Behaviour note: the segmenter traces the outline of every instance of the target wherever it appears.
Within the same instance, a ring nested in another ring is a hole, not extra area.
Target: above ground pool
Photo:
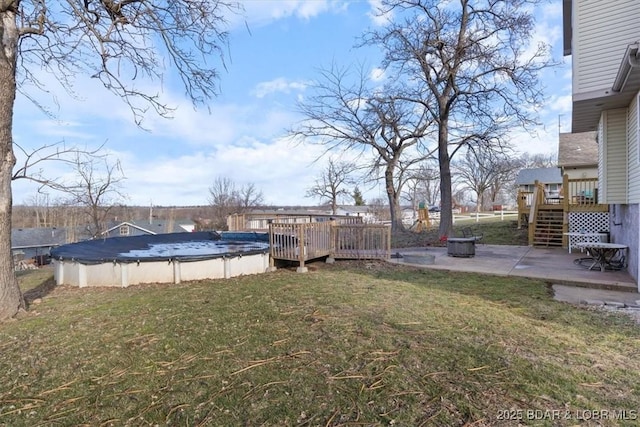
[[[177,283],[194,280],[226,278],[247,274],[255,274],[267,271],[269,267],[269,250],[268,235],[264,233],[236,233],[192,232],[97,239],[64,245],[52,250],[51,255],[54,266],[54,277],[58,285],[89,286],[117,286],[122,287],[145,283]]]

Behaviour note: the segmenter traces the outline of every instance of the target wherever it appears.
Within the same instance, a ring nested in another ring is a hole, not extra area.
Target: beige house
[[[564,14],[564,50],[566,55],[572,55],[573,79],[572,133],[595,132],[598,145],[598,191],[601,202],[609,205],[610,241],[628,246],[628,271],[637,280],[640,261],[640,146],[638,129],[640,121],[640,24],[640,5],[638,0],[619,0],[608,2],[597,0],[563,0]]]
[[[562,175],[568,175],[569,179],[598,178],[598,145],[596,139],[596,132],[583,132],[581,133],[560,133],[559,138],[558,165],[561,169]]]

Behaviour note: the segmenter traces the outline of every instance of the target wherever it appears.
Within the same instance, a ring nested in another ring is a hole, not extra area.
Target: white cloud
[[[557,17],[562,15],[562,6],[559,2],[556,4],[549,4],[535,10],[534,16],[536,20],[535,25],[530,42],[524,54],[525,59],[531,57],[536,51],[541,43],[547,46],[554,47],[561,45],[563,32],[562,27],[562,19],[558,20]]]
[[[54,106],[59,117],[51,120],[21,98],[17,106],[15,120],[15,139],[20,143],[39,145],[64,140],[71,144],[88,144],[95,147],[107,141],[107,147],[120,160],[126,177],[124,190],[130,197],[127,204],[147,205],[151,200],[157,205],[201,205],[207,203],[208,190],[217,176],[228,177],[239,185],[254,183],[264,194],[268,204],[316,204],[317,200],[304,197],[305,193],[326,166],[326,156],[316,161],[323,152],[323,147],[311,145],[294,145],[284,132],[301,118],[294,112],[293,98],[303,99],[305,88],[314,77],[302,67],[293,69],[278,67],[292,57],[301,63],[313,64],[322,60],[316,52],[288,52],[286,26],[294,19],[308,21],[310,43],[325,43],[328,32],[350,27],[354,21],[364,26],[385,22],[387,17],[379,20],[370,13],[382,2],[371,0],[367,3],[326,0],[273,0],[269,1],[245,1],[246,15],[238,24],[248,23],[250,29],[262,24],[275,23],[260,29],[267,34],[284,36],[285,42],[274,46],[286,59],[231,73],[222,77],[228,88],[222,96],[211,101],[208,107],[196,110],[183,95],[183,88],[171,85],[171,75],[167,76],[165,89],[155,82],[135,82],[148,93],[160,93],[164,102],[177,107],[173,119],[162,119],[150,111],[144,123],[149,132],[138,129],[133,123],[131,111],[119,98],[107,92],[94,80],[82,77],[75,81],[74,91],[82,95],[82,100],[72,99],[58,89],[55,76],[47,76],[46,87],[53,90],[60,108],[48,98],[45,103]],[[520,147],[532,152],[552,152],[557,149],[558,120],[570,120],[571,98],[567,67],[544,74],[553,86],[543,111],[545,124],[533,137],[522,130],[511,139]],[[14,200],[19,203],[35,195],[35,189],[24,182],[14,182]],[[549,41],[559,40],[558,27],[542,22],[536,37]],[[360,188],[367,199],[387,195],[378,187],[361,184]],[[367,160],[371,153],[335,153],[341,159]],[[382,69],[373,68],[369,75],[374,83],[385,79]],[[255,49],[255,39],[251,39],[245,49]],[[312,18],[333,13],[330,20]],[[50,173],[61,175],[63,171],[53,168]],[[546,8],[542,15],[553,13],[553,8]],[[312,23],[320,26],[311,32]],[[353,57],[338,57],[340,62]],[[341,14],[349,5],[349,14]],[[243,48],[232,44],[231,50]],[[248,97],[247,87],[254,89]]]
[[[218,176],[230,178],[238,185],[254,183],[263,193],[268,204],[298,204],[324,165],[324,162],[312,163],[320,154],[320,147],[297,147],[290,144],[287,137],[264,142],[255,138],[245,137],[231,145],[219,147],[207,152],[197,152],[173,157],[165,156],[153,159],[136,158],[128,154],[120,153],[127,176],[127,188],[131,204],[147,204],[151,198],[156,205],[198,205],[207,204],[208,190]]]
[[[519,153],[528,152],[534,154],[552,154],[557,155],[558,149],[558,133],[557,120],[556,123],[549,122],[544,126],[538,128],[533,135],[523,129],[512,132],[511,136],[511,140],[516,151],[521,152]]]
[[[284,93],[288,94],[295,91],[296,92],[304,91],[308,85],[308,82],[304,81],[290,81],[282,77],[273,80],[259,83],[256,86],[253,93],[258,99],[274,93]]]
[[[382,0],[369,0],[369,4],[371,9],[367,14],[370,19],[375,26],[383,26],[393,19],[393,14],[391,11],[381,12],[384,10]]]
[[[371,70],[370,77],[372,81],[377,82],[384,80],[386,76],[385,72],[383,69],[376,67]]]
[[[550,2],[541,5],[535,9],[538,10],[541,17],[546,21],[554,20],[558,17],[561,17],[563,13],[563,7],[561,2]]]
[[[570,114],[572,109],[572,96],[570,92],[569,93],[558,95],[560,96],[553,96],[550,98],[550,102],[548,102],[547,107],[553,111],[562,114]]]
[[[242,16],[233,16],[229,18],[231,25],[236,26],[247,24],[249,27],[266,25],[272,22],[291,17],[296,17],[304,20],[308,20],[318,16],[323,13],[330,12],[337,13],[346,10],[349,3],[345,1],[329,0],[262,0],[258,1],[252,0],[245,0],[240,2],[244,9]]]
[[[55,143],[63,140],[70,141],[90,141],[95,140],[95,136],[90,132],[82,122],[75,121],[48,119],[38,119],[29,121],[31,131],[42,135],[47,135],[48,141],[40,140],[41,145]],[[17,135],[17,140],[22,139],[21,135]]]

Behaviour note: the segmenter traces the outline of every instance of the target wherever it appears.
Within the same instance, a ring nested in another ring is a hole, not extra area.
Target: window
[[[128,236],[130,232],[129,227],[128,225],[121,225],[119,229],[119,234],[122,236]]]

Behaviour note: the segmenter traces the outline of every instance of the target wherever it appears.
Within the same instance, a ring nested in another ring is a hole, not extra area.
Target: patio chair
[[[470,227],[466,227],[462,229],[463,237],[466,238],[473,238],[476,242],[480,242],[483,238],[483,234],[475,234],[471,228]]]

